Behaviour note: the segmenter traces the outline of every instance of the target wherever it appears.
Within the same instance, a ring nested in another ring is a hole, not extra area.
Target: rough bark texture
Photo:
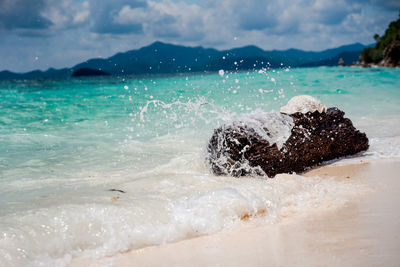
[[[381,64],[382,65],[386,67],[395,67],[400,66],[400,41],[396,41],[398,42],[395,42],[385,49],[384,54],[384,58]]]
[[[368,139],[365,133],[361,133],[353,125],[350,119],[344,117],[344,112],[336,108],[329,108],[326,113],[309,112],[305,114],[297,113],[290,115],[293,119],[295,125],[291,131],[291,135],[281,149],[265,140],[261,139],[255,131],[247,127],[239,127],[224,126],[216,129],[208,144],[208,159],[214,174],[223,175],[241,176],[252,173],[263,174],[263,172],[272,178],[279,173],[286,173],[299,172],[325,161],[357,153],[368,149]]]

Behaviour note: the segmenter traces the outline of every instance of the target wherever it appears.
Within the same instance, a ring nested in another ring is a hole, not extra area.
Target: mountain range
[[[150,45],[136,50],[132,50],[122,53],[118,53],[108,58],[101,58],[89,59],[70,68],[57,69],[51,68],[45,71],[37,70],[25,73],[16,73],[8,71],[4,71],[0,72],[0,80],[25,79],[41,79],[68,78],[72,76],[109,75],[119,76],[157,74],[168,74],[188,72],[211,72],[223,69],[229,71],[259,69],[263,67],[277,68],[284,66],[299,67],[322,66],[337,66],[339,58],[343,58],[346,64],[350,64],[357,61],[362,50],[367,47],[371,47],[373,45],[365,45],[358,43],[342,46],[317,52],[294,49],[282,50],[273,50],[267,51],[255,46],[248,46],[222,51],[210,48],[196,47],[187,47],[159,42],[155,42]]]

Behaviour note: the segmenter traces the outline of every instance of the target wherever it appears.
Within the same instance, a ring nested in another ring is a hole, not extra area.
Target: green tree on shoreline
[[[390,23],[383,36],[380,36],[377,34],[374,35],[374,39],[376,40],[376,45],[372,48],[367,48],[362,51],[361,56],[361,61],[366,64],[370,63],[377,64],[383,60],[385,51],[388,47],[395,43],[400,43],[400,12],[397,20]]]

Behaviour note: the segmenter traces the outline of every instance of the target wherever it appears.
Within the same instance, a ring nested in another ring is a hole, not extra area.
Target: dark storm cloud
[[[147,2],[143,0],[119,0],[115,1],[101,0],[91,0],[90,3],[90,9],[91,31],[96,33],[117,34],[143,33],[143,27],[141,23],[120,23],[116,21],[116,18],[123,7],[127,6],[131,8],[143,8],[147,6]]]
[[[41,15],[41,13],[45,7],[44,0],[0,0],[0,27],[7,30],[20,29],[46,29],[53,25],[51,21]]]

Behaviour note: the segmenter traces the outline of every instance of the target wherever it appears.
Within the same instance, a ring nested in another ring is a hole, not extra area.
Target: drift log
[[[240,176],[251,174],[267,175],[273,177],[279,173],[285,173],[300,172],[325,161],[355,154],[368,149],[368,139],[365,133],[361,133],[353,125],[351,120],[344,117],[344,112],[336,108],[330,108],[326,111],[320,108],[321,112],[317,110],[311,112],[287,114],[293,119],[294,125],[288,138],[280,149],[276,143],[271,144],[266,139],[261,137],[254,129],[245,125],[238,126],[226,125],[215,129],[208,145],[208,160],[214,173],[218,175],[225,175]]]

